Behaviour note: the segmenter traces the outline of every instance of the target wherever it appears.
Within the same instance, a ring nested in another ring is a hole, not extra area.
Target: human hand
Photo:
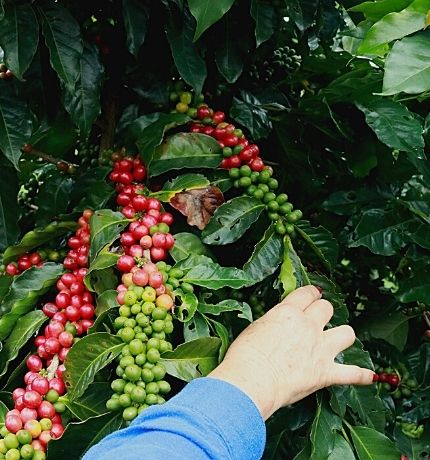
[[[333,362],[336,356],[355,342],[355,333],[350,326],[344,325],[323,331],[333,314],[333,307],[330,302],[321,298],[321,292],[314,286],[305,286],[295,290],[262,317],[245,329],[231,345],[223,361],[209,376],[231,383],[247,394],[255,403],[265,420],[279,408],[302,399],[317,390],[332,385],[347,384],[366,385],[372,383],[374,372],[357,366],[340,364]]]

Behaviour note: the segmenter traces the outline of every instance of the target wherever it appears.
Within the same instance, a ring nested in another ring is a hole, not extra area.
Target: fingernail
[[[323,290],[322,287],[318,286],[315,286],[315,288],[321,293],[319,294],[323,294]]]
[[[373,382],[378,382],[379,380],[379,375],[375,373],[373,375]]]

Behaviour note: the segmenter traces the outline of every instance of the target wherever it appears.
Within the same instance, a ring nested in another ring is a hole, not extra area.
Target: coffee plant
[[[421,460],[430,457],[430,164],[428,159],[430,136],[430,0],[325,0],[106,0],[102,1],[0,0],[0,459],[78,459],[102,437],[125,426],[150,405],[161,404],[191,380],[208,374],[223,358],[230,343],[248,325],[297,287],[311,283],[320,286],[335,310],[329,327],[350,323],[357,332],[357,342],[336,359],[375,370],[375,384],[369,387],[334,386],[278,411],[267,422],[265,459],[324,460]]]

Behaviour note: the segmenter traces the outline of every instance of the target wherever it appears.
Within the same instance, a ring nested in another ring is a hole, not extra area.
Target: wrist
[[[255,370],[253,374],[243,372],[243,369],[232,368],[226,360],[225,360],[207,376],[209,377],[224,381],[236,387],[237,388],[250,398],[262,416],[263,420],[266,420],[275,412],[276,408],[274,403],[275,397],[269,389],[262,385],[263,382],[256,382],[254,378],[246,377],[249,375],[255,375]]]

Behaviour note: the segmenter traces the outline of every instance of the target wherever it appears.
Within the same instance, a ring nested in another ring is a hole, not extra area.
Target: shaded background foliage
[[[427,309],[430,302],[430,166],[427,158],[429,141],[430,35],[427,29],[430,0],[333,1],[329,0],[278,1],[248,0],[141,0],[70,2],[0,0],[0,57],[15,77],[0,80],[0,249],[6,257],[27,231],[37,227],[48,238],[29,243],[32,249],[49,240],[51,220],[70,221],[85,207],[104,208],[111,202],[112,190],[105,180],[110,167],[97,156],[105,150],[124,146],[131,152],[141,151],[148,164],[167,131],[188,121],[186,115],[171,114],[170,93],[179,77],[197,93],[203,91],[210,106],[223,110],[259,144],[264,158],[272,164],[283,189],[307,219],[296,227],[295,250],[286,244],[282,257],[273,258],[273,252],[261,255],[261,267],[272,264],[274,272],[235,296],[256,294],[267,307],[278,300],[277,277],[285,284],[292,274],[284,260],[307,267],[294,273],[296,285],[310,281],[321,285],[336,308],[335,324],[350,320],[369,355],[358,344],[339,359],[373,367],[372,362],[411,373],[420,386],[411,396],[393,401],[393,393],[377,389],[335,388],[280,411],[268,422],[267,458],[326,459],[349,458],[399,458],[400,451],[413,460],[429,454],[428,360],[430,349],[423,336],[428,324]],[[245,325],[229,313],[222,313],[224,329],[204,315],[218,312],[213,306],[200,307],[184,332],[185,340],[208,334],[233,337]],[[262,216],[240,245],[211,248],[222,265],[243,266],[268,225]],[[111,430],[121,426],[101,409],[98,416],[71,426],[63,440],[71,443],[92,431]],[[407,436],[395,420],[425,424],[424,434],[418,440]],[[4,363],[25,355],[30,345],[22,343],[11,354],[4,344],[0,361]],[[5,277],[0,278],[0,296],[3,306],[12,292]],[[157,185],[173,175],[154,161],[154,172],[167,174],[150,180]],[[19,371],[1,378],[5,391],[10,391]],[[63,451],[59,441],[50,453],[54,459]],[[233,294],[225,290],[218,294],[217,303]],[[26,142],[35,148],[30,154],[21,151]],[[190,231],[184,223],[178,224],[178,231]],[[198,244],[185,243],[195,253]],[[46,271],[46,287],[53,281]],[[64,160],[63,170],[54,167]],[[55,241],[61,245],[61,231]]]

